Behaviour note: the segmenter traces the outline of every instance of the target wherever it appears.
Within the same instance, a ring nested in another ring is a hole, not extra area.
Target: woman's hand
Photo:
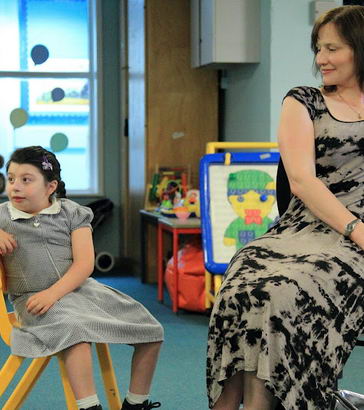
[[[50,289],[45,290],[37,293],[31,296],[27,301],[26,306],[28,313],[35,315],[41,315],[45,313],[54,305],[57,300],[55,293]]]
[[[12,253],[17,246],[17,243],[13,235],[10,234],[0,229],[0,255],[4,255],[7,254]]]

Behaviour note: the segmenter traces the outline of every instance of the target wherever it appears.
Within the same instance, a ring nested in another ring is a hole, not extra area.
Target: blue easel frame
[[[211,202],[210,191],[209,167],[213,165],[230,166],[225,164],[226,153],[215,153],[213,154],[206,154],[200,161],[199,173],[200,185],[201,226],[205,267],[210,274],[220,275],[224,274],[228,265],[227,263],[219,263],[214,261],[212,238],[212,231],[210,215],[210,206]],[[230,165],[243,165],[247,164],[256,165],[269,164],[273,165],[278,164],[281,155],[277,152],[272,152],[266,151],[264,152],[231,152]]]

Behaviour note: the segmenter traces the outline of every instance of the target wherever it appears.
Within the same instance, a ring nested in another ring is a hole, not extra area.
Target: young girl
[[[94,252],[90,222],[93,216],[91,210],[65,198],[65,185],[60,176],[60,165],[54,154],[37,145],[15,150],[7,164],[7,181],[6,192],[10,201],[0,204],[0,250],[7,272],[7,283],[10,298],[22,327],[13,329],[11,346],[13,354],[32,358],[45,356],[64,351],[66,369],[79,409],[102,410],[96,394],[92,372],[92,360],[90,343],[95,342],[130,344],[134,346],[129,391],[123,404],[122,410],[145,410],[160,407],[160,403],[150,403],[149,392],[163,337],[163,329],[159,322],[140,304],[126,295],[112,288],[103,285],[89,277],[94,270]]]

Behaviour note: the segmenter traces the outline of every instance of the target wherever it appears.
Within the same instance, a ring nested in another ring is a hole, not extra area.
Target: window
[[[98,118],[97,95],[98,88],[96,58],[96,0],[0,0],[0,153],[7,160],[12,151],[17,148],[30,145],[41,145],[55,153],[62,166],[62,174],[68,193],[75,194],[94,194],[100,191],[99,181],[98,142],[97,137]]]

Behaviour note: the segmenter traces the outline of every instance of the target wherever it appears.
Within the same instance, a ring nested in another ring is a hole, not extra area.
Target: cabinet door
[[[260,1],[254,0],[191,0],[191,23],[192,25],[191,38],[193,50],[192,55],[192,66],[201,66],[213,64],[248,63],[259,62],[260,58]]]
[[[183,0],[147,0],[146,5],[146,13],[147,63],[146,67],[147,83],[147,141],[148,175],[149,182],[156,166],[183,166],[190,165],[192,172],[192,183],[194,188],[198,188],[198,173],[199,159],[205,152],[207,142],[217,140],[218,124],[218,88],[217,73],[212,70],[192,69],[190,63],[190,2]]]

